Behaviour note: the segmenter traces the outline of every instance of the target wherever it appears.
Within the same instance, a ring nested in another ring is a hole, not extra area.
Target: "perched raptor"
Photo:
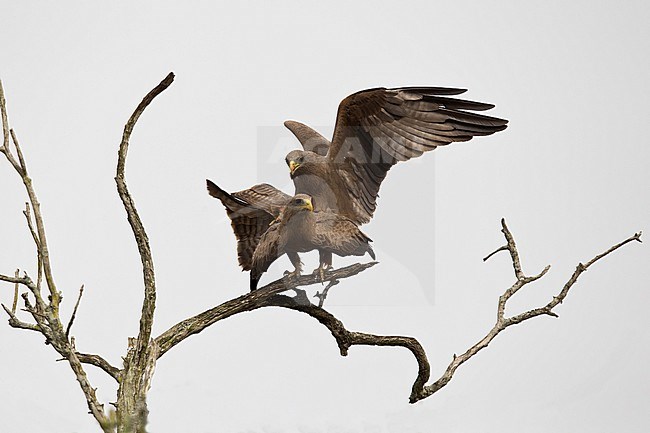
[[[268,184],[260,184],[239,192],[228,193],[209,180],[206,180],[208,192],[212,196],[219,199],[225,207],[227,214],[231,221],[231,225],[237,239],[237,250],[239,263],[244,271],[250,271],[252,262],[253,254],[261,237],[289,202],[292,197]]]
[[[464,93],[464,89],[433,87],[407,87],[391,89],[380,88],[365,90],[348,96],[339,105],[334,133],[331,142],[308,126],[294,121],[288,121],[284,123],[301,142],[304,150],[294,150],[285,157],[295,185],[295,193],[312,195],[317,210],[331,210],[349,218],[357,224],[367,223],[373,215],[380,186],[392,166],[398,162],[409,160],[435,148],[453,142],[467,141],[478,135],[488,135],[506,129],[508,121],[475,113],[493,108],[490,104],[445,97]]]
[[[333,253],[342,256],[362,256],[368,253],[374,260],[375,254],[369,243],[371,239],[361,232],[356,224],[346,217],[328,211],[314,212],[311,197],[304,194],[297,194],[289,202],[278,219],[273,222],[262,236],[252,258],[250,277],[250,289],[255,290],[261,276],[276,259],[286,253],[296,268],[294,272],[298,274],[301,269],[301,264],[297,253],[318,250],[320,257],[320,264],[319,269],[322,281],[325,268],[331,267]]]
[[[321,281],[324,279],[324,271],[332,265],[332,253],[342,256],[353,255],[364,255],[366,251],[374,258],[374,253],[368,243],[370,239],[362,233],[354,223],[347,218],[328,212],[314,212],[310,196],[300,195],[293,198],[268,184],[260,184],[239,192],[228,193],[209,180],[206,180],[209,194],[222,202],[231,221],[232,227],[237,239],[237,247],[239,263],[244,271],[251,271],[251,290],[254,290],[260,277],[276,259],[286,253],[295,269],[290,275],[299,275],[303,266],[297,253],[310,251],[315,249],[319,250],[320,264],[316,271],[320,272]]]

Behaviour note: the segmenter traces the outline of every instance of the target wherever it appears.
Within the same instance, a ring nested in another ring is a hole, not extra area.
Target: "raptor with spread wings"
[[[380,88],[365,90],[348,96],[339,105],[334,133],[331,142],[311,128],[299,122],[289,121],[284,123],[301,142],[304,150],[293,150],[286,157],[296,189],[296,194],[303,193],[312,196],[317,210],[329,209],[347,217],[358,224],[367,223],[375,212],[380,185],[393,165],[419,156],[426,152],[450,143],[468,141],[475,136],[492,134],[505,129],[509,121],[476,113],[493,108],[491,104],[446,97],[465,93],[464,89],[436,87],[406,87],[391,89]]]

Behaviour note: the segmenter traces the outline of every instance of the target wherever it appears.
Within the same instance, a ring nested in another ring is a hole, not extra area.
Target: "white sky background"
[[[171,70],[177,79],[145,112],[133,134],[127,167],[127,180],[152,242],[158,285],[155,336],[180,320],[247,291],[247,275],[237,269],[234,238],[220,204],[205,193],[206,176],[231,191],[265,180],[291,192],[286,166],[259,160],[273,146],[297,144],[280,124],[286,119],[302,120],[330,134],[339,100],[352,92],[375,86],[430,85],[468,87],[467,98],[497,104],[492,114],[510,119],[510,127],[502,133],[453,145],[392,169],[384,185],[376,218],[363,229],[373,238],[380,265],[332,289],[328,308],[352,330],[416,336],[426,349],[436,378],[452,358],[478,340],[493,324],[498,296],[513,282],[511,265],[505,252],[484,263],[480,258],[504,243],[498,220],[505,215],[518,243],[525,271],[531,275],[552,263],[550,274],[512,299],[510,313],[537,306],[556,294],[580,260],[584,261],[641,229],[650,233],[648,122],[649,118],[650,16],[646,2],[349,2],[324,5],[206,2],[115,2],[100,4],[3,1],[2,7],[0,75],[8,102],[10,121],[22,144],[42,205],[56,280],[64,293],[63,316],[67,320],[82,282],[87,287],[73,331],[80,351],[100,353],[118,366],[129,336],[136,336],[142,293],[140,261],[113,182],[117,149],[123,125],[141,98]],[[159,361],[149,402],[151,432],[386,433],[437,431],[454,432],[647,432],[650,428],[648,350],[650,335],[650,249],[635,242],[603,260],[583,275],[558,311],[560,319],[538,318],[508,330],[460,370],[445,390],[413,406],[407,403],[417,364],[404,349],[353,347],[344,359],[326,329],[307,316],[292,311],[269,308],[228,319],[185,341]],[[73,374],[39,335],[1,325],[0,414],[3,432],[98,432]],[[18,266],[34,274],[34,249],[21,213],[26,197],[18,178],[3,159],[0,164],[0,273],[9,274]],[[115,399],[115,385],[100,371],[86,367],[103,402]],[[263,279],[267,283],[289,266],[284,258]],[[0,285],[0,301],[10,303],[14,288]],[[307,270],[317,266],[316,253],[305,256]]]

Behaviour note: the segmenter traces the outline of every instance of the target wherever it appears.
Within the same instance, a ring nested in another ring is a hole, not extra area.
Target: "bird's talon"
[[[329,270],[330,266],[320,266],[314,270],[312,274],[318,277],[322,285],[324,285],[325,279],[325,273]]]
[[[301,271],[299,270],[295,270],[292,272],[287,270],[287,271],[284,272],[284,277],[290,280],[295,279],[296,279],[301,275]]]

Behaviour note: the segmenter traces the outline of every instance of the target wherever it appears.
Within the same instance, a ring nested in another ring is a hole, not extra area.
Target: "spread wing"
[[[271,214],[274,218],[278,216],[290,200],[292,197],[269,184],[258,184],[248,189],[232,193],[234,197],[238,198],[254,207],[265,211]]]
[[[446,97],[463,93],[463,89],[432,87],[408,87],[391,89],[378,88],[362,91],[351,95],[344,99],[339,106],[334,134],[327,156],[347,186],[347,191],[337,191],[336,193],[350,195],[346,198],[352,201],[356,216],[355,221],[361,223],[368,222],[373,215],[380,186],[392,165],[421,155],[440,146],[459,141],[467,141],[478,135],[489,135],[507,128],[508,121],[475,113],[493,108],[492,104],[476,102]],[[341,195],[338,200],[346,200]]]
[[[319,133],[310,127],[297,121],[288,120],[283,123],[296,137],[302,145],[304,150],[313,152],[323,156],[327,155],[331,142]]]
[[[369,243],[372,240],[362,232],[354,222],[347,218],[331,212],[314,212],[315,220],[315,242],[319,249],[331,252],[341,256],[348,256],[350,255],[361,256],[368,252],[374,260],[375,256]]]
[[[231,225],[237,239],[237,250],[239,263],[243,270],[251,270],[253,255],[262,235],[267,231],[271,222],[279,215],[280,211],[289,201],[291,197],[267,184],[256,185],[248,189],[230,194],[225,191],[209,180],[206,180],[209,194],[222,202],[231,221]]]

